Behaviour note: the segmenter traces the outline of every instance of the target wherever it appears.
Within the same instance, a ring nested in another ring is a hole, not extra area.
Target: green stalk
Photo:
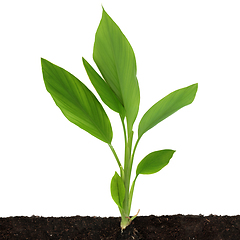
[[[131,190],[130,188],[129,203],[129,210],[128,214],[130,214],[131,207],[133,194],[136,180],[138,176],[136,176],[132,183]],[[136,149],[139,142],[140,138],[138,138],[135,144],[131,158],[130,163],[130,173],[132,170],[133,161]],[[131,222],[132,221],[136,216],[133,218],[131,218]]]
[[[140,138],[138,138],[135,144],[131,158],[130,163],[130,171],[132,171],[133,160],[134,158],[135,152],[138,144],[140,140]]]
[[[113,153],[116,160],[120,169],[121,178],[123,175],[123,168],[117,155],[115,150],[111,144],[108,144],[110,148]]]
[[[130,132],[127,137],[126,128],[123,119],[121,119],[122,124],[124,133],[125,145],[125,153],[124,168],[124,172],[123,176],[121,176],[125,186],[125,197],[123,203],[123,208],[119,209],[121,214],[121,228],[124,229],[127,227],[136,216],[130,219],[129,214],[130,216],[130,214],[133,192],[137,175],[133,182],[130,191],[130,183],[133,161],[134,156],[140,137],[136,142],[132,153],[132,149],[133,131],[130,131]]]
[[[124,169],[124,173],[122,179],[124,183],[125,189],[125,197],[123,203],[123,208],[121,212],[121,228],[124,229],[130,224],[129,211],[130,213],[129,198],[130,179],[131,175],[131,158],[132,142],[133,132],[127,136],[126,129],[123,119],[122,122],[124,134],[125,144],[125,150]]]

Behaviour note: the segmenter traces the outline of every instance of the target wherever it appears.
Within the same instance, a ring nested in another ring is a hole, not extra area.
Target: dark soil
[[[56,240],[70,240],[85,239],[89,240],[112,239],[143,239],[186,240],[240,240],[240,215],[236,216],[217,216],[213,215],[207,216],[184,215],[162,216],[158,217],[150,215],[152,216],[138,216],[121,234],[120,225],[120,218],[80,217],[81,216],[69,217],[39,217],[35,216],[29,217],[14,217],[0,218],[0,239],[6,239],[10,240],[14,239],[19,240],[23,239],[38,240],[43,240],[47,239]]]

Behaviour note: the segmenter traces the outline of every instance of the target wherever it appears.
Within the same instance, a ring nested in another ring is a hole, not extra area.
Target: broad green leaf
[[[43,76],[45,84],[47,90],[51,95],[56,104],[60,109],[67,119],[92,135],[101,140],[107,143],[111,143],[113,134],[110,122],[103,108],[94,95],[86,86],[73,75],[62,68],[59,67],[44,59],[41,59]]]
[[[125,187],[123,181],[119,175],[118,175],[116,171],[115,174],[112,179],[111,182],[111,192],[112,198],[117,205],[121,208],[123,207],[123,203],[125,196]]]
[[[137,167],[136,173],[137,177],[139,174],[151,174],[155,173],[159,171],[165,166],[168,164],[173,155],[175,151],[166,149],[167,150],[162,150],[153,152],[149,154],[139,163]]]
[[[136,75],[136,71],[137,71],[135,55],[131,46],[127,39],[117,25],[103,9],[102,18],[96,33],[93,54],[93,58],[103,77],[110,87],[114,92],[125,109],[126,110],[126,114],[128,126],[128,132],[130,133],[138,112],[140,99],[140,94],[139,87]]]
[[[192,103],[195,97],[197,91],[198,85],[197,83],[181,89],[179,89],[173,92],[166,96],[150,108],[144,115],[141,120],[139,124],[138,131],[138,138],[141,138],[142,135],[157,124],[171,115],[183,107]]]
[[[115,94],[109,86],[102,78],[93,68],[84,58],[82,58],[84,66],[91,82],[95,88],[102,100],[106,105],[114,111],[118,112],[122,117],[123,118],[124,118],[125,112],[124,108]]]

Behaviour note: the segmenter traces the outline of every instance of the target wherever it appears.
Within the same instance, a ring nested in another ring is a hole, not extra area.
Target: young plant
[[[145,133],[159,123],[183,107],[192,103],[195,97],[198,87],[197,83],[184,88],[179,89],[166,96],[155,104],[143,115],[138,126],[138,136],[133,148],[133,126],[139,110],[140,94],[138,82],[136,75],[137,72],[135,56],[132,47],[125,36],[103,8],[102,17],[95,36],[95,41],[93,51],[93,58],[101,74],[98,74],[90,64],[82,57],[82,61],[90,80],[103,102],[111,109],[119,114],[123,128],[125,145],[124,166],[120,161],[116,152],[112,144],[113,133],[110,121],[104,109],[101,104],[92,92],[78,79],[70,73],[42,58],[41,61],[44,82],[47,90],[51,95],[56,104],[68,120],[95,137],[108,144],[117,162],[119,169],[119,173],[115,172],[110,184],[111,196],[118,207],[121,215],[121,229],[126,228],[137,215],[129,218],[135,184],[139,174],[152,174],[157,172],[167,165],[175,151],[170,149],[158,150],[149,154],[141,160],[137,167],[135,177],[130,186],[130,181],[135,151],[140,140]]]

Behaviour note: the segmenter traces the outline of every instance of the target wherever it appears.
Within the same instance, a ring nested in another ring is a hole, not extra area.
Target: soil
[[[32,240],[68,240],[84,239],[88,240],[119,239],[145,239],[180,240],[240,240],[240,215],[234,216],[219,216],[213,215],[207,216],[197,215],[181,215],[161,216],[159,217],[151,215],[152,216],[138,216],[121,234],[120,225],[120,218],[112,217],[108,218],[92,217],[83,217],[79,216],[69,217],[40,217],[36,216],[28,217],[14,217],[0,218],[0,239],[15,240],[29,239]]]

